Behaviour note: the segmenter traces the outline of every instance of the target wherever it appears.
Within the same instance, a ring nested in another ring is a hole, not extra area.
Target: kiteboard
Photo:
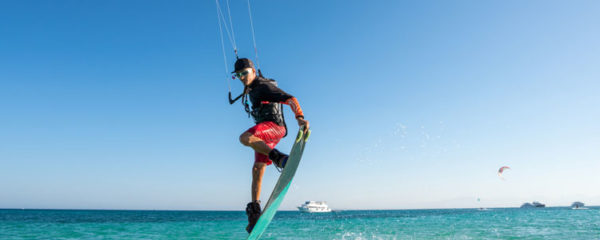
[[[298,133],[286,164],[263,211],[261,215],[247,239],[250,240],[259,239],[269,225],[288,190],[291,184],[293,178],[299,165],[304,149],[307,140],[310,135],[310,130],[304,135],[302,127],[298,132]]]

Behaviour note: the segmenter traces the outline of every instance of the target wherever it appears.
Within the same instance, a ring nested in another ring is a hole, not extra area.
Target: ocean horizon
[[[528,209],[514,208],[501,208],[379,210],[335,210],[330,213],[304,213],[297,211],[279,211],[261,239],[600,239],[600,206],[590,206],[583,210],[573,210],[568,207],[552,207]],[[217,210],[125,210],[81,209],[0,209],[0,239],[244,239],[248,236],[244,229],[248,222],[244,211]]]
[[[99,211],[218,211],[242,211],[244,210],[223,209],[145,209],[123,208],[0,208],[0,212],[2,210],[55,210],[76,211],[80,210]],[[388,211],[431,210],[449,210],[472,209],[480,209],[481,207],[471,207],[465,208],[460,207],[456,208],[374,208],[370,209],[366,208],[365,209],[359,208],[332,208],[332,211]],[[549,206],[547,205],[543,208],[571,208],[571,206],[563,205]],[[482,207],[486,209],[508,209],[519,208],[521,207]],[[286,211],[290,212],[299,211],[296,209],[283,209],[277,211],[279,212]],[[585,205],[585,208],[600,208],[600,205]],[[244,207],[239,207],[241,209]]]

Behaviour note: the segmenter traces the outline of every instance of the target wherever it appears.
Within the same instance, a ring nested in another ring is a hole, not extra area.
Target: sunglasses
[[[238,78],[240,78],[249,74],[251,72],[248,70],[246,70],[242,72],[238,72],[234,73],[234,76]]]

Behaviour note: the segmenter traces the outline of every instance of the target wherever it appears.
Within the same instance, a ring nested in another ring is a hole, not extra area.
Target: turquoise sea
[[[329,213],[302,213],[295,211],[279,211],[262,239],[562,239],[600,239],[600,207],[591,207],[586,210],[572,210],[568,208],[524,209],[513,208],[491,209],[484,211],[473,209],[398,210],[340,211]],[[247,235],[244,229],[246,222],[245,212],[239,211],[130,211],[108,210],[14,210],[0,210],[0,240],[15,239],[244,239]]]

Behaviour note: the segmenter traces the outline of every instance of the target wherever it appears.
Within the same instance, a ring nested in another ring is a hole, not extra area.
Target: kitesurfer
[[[276,168],[284,168],[288,158],[288,155],[281,152],[274,148],[287,132],[281,104],[285,104],[290,106],[295,115],[298,125],[307,131],[309,127],[309,122],[304,119],[303,112],[296,98],[280,89],[274,80],[265,78],[258,74],[252,61],[246,58],[241,58],[235,62],[233,74],[244,84],[244,89],[242,101],[244,103],[246,111],[253,117],[256,125],[241,134],[240,141],[243,145],[250,147],[255,150],[255,160],[252,169],[252,183],[251,192],[252,198],[251,202],[247,204],[246,211],[249,223],[246,229],[250,234],[261,213],[260,196],[262,179],[266,166],[275,163]],[[246,102],[247,95],[252,105],[251,111]]]

